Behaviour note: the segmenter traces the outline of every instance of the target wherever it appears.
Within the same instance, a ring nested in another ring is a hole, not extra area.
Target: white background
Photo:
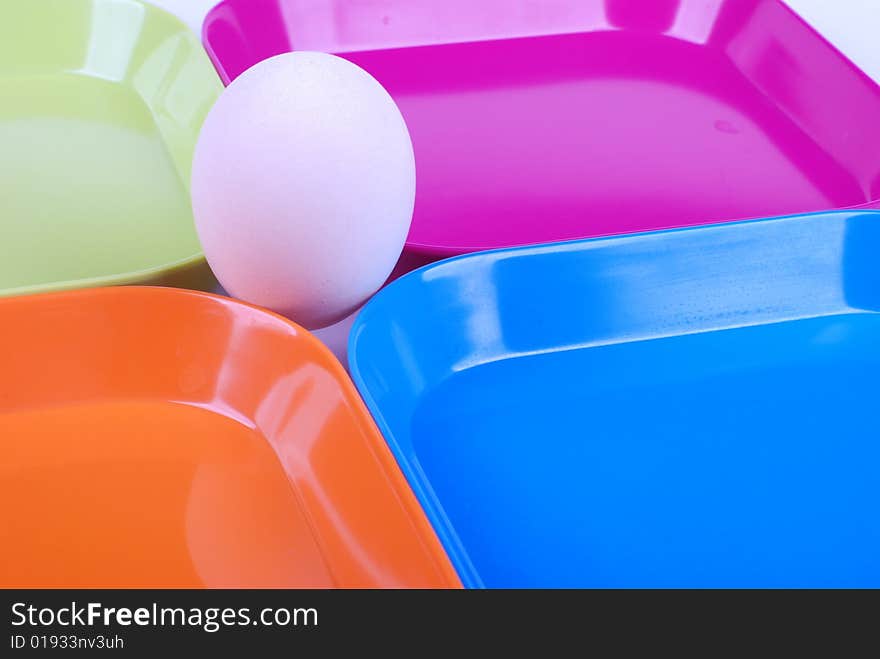
[[[787,4],[794,9],[825,37],[859,66],[875,80],[880,82],[880,0],[787,0]]]
[[[802,15],[807,21],[875,80],[880,82],[880,0],[785,0],[789,6]],[[147,0],[174,13],[187,23],[197,34],[201,34],[201,26],[205,15],[219,0]],[[346,365],[345,355],[347,336],[353,321],[353,317],[337,325],[316,333]]]

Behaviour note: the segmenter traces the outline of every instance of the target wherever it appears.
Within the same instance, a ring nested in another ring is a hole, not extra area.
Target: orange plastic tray
[[[112,288],[0,300],[0,320],[4,341],[0,349],[0,502],[0,587],[457,587],[460,583],[441,546],[341,365],[313,336],[281,318],[237,302],[206,294],[159,288]]]

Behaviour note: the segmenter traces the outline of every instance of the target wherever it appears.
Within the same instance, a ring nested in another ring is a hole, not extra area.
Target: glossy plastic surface
[[[111,288],[0,300],[2,378],[0,382],[0,499],[0,587],[438,587],[458,585],[455,573],[410,489],[341,365],[311,334],[276,316],[225,298],[172,289]]]
[[[880,212],[860,211],[739,223],[470,255],[426,267],[391,284],[365,307],[353,328],[348,355],[353,376],[467,586],[750,587],[880,587],[880,501],[878,408],[880,349]]]
[[[330,51],[345,56],[371,72],[397,100],[412,133],[418,169],[418,195],[408,250],[432,258],[491,248],[855,206],[880,199],[880,88],[778,0],[495,0],[480,2],[469,0],[331,0],[322,4],[300,0],[225,0],[206,18],[203,40],[226,82],[262,58],[293,49]]]
[[[0,3],[0,287],[0,296],[111,284],[158,283],[208,289],[213,283],[194,229],[189,197],[191,159],[201,123],[223,87],[198,41],[184,24],[165,12],[133,0],[32,0]]]

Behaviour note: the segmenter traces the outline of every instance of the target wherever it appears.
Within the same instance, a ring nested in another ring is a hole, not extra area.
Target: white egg
[[[410,227],[415,197],[415,165],[412,144],[405,122],[391,97],[371,75],[344,59],[322,53],[298,52],[273,57],[248,70],[228,87],[209,114],[202,129],[193,162],[192,195],[196,227],[209,263],[223,287],[233,296],[280,313],[310,329],[325,327],[347,316],[382,286],[397,262]]]

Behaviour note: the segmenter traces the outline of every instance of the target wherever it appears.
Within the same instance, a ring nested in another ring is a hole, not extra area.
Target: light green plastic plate
[[[134,0],[0,0],[0,296],[117,284],[160,284],[209,289],[214,285],[192,222],[189,186],[192,157],[200,126],[223,86],[196,36],[172,15]]]

